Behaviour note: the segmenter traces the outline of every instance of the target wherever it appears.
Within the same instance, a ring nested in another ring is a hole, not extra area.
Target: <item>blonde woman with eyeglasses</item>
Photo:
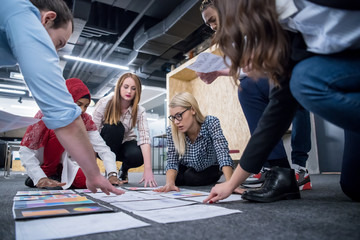
[[[166,173],[166,185],[156,190],[160,192],[179,191],[178,186],[186,185],[187,186],[198,186],[214,184],[219,180],[223,173],[226,180],[230,179],[233,171],[233,162],[229,154],[228,143],[224,136],[221,128],[219,118],[212,116],[204,116],[199,109],[198,103],[193,95],[187,92],[183,92],[175,95],[170,102],[169,107],[171,126],[167,130],[167,148],[168,146]]]

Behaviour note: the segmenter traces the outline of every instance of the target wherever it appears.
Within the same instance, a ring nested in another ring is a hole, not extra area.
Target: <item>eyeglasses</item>
[[[175,114],[174,116],[171,115],[167,118],[171,121],[174,122],[175,120],[175,119],[179,121],[183,120],[182,119],[182,116],[186,111],[190,109],[191,108],[188,108],[183,111],[183,112]]]

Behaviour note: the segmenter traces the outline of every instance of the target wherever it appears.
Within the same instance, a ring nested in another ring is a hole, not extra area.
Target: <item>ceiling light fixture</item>
[[[0,84],[1,89],[2,88],[6,88],[20,90],[28,90],[26,86],[8,85],[10,84]]]
[[[99,65],[109,67],[116,68],[124,70],[129,70],[129,67],[124,66],[120,65],[113,64],[99,61],[78,57],[67,55],[62,56],[66,59],[68,59],[72,60],[85,62]]]
[[[10,78],[23,80],[24,78],[22,74],[17,72],[10,72]]]
[[[5,89],[1,89],[0,87],[0,92],[6,93],[10,93],[24,95],[27,93],[25,91],[17,90]]]
[[[38,105],[32,106],[16,105],[10,105],[10,108],[23,109],[37,111],[39,110],[39,107],[36,106]]]

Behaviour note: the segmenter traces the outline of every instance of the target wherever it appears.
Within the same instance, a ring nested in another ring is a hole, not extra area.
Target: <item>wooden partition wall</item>
[[[167,102],[169,103],[173,96],[177,93],[186,91],[194,95],[198,102],[201,110],[204,115],[212,115],[218,117],[224,134],[229,144],[229,150],[239,150],[240,154],[231,154],[232,159],[237,161],[240,157],[249,139],[250,135],[247,123],[238,99],[237,93],[238,89],[231,77],[220,77],[211,84],[206,84],[200,79],[199,79],[194,71],[187,68],[191,64],[196,61],[196,57],[191,59],[182,65],[167,74]],[[206,50],[218,54],[218,51]]]

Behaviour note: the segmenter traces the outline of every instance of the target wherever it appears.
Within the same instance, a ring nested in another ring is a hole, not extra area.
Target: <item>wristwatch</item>
[[[113,176],[117,177],[117,173],[115,172],[110,172],[108,175],[108,179],[112,176]]]

